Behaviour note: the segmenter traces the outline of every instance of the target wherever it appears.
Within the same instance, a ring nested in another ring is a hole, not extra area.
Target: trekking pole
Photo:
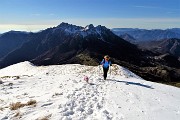
[[[110,70],[110,78],[111,76],[111,66],[109,64]]]
[[[101,74],[101,70],[100,69],[101,65],[99,65],[99,76]]]

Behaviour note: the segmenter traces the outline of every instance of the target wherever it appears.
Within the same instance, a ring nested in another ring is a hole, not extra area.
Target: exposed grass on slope
[[[25,103],[18,102],[10,104],[10,110],[16,110],[25,106],[37,105],[35,104],[37,103],[36,100],[31,100],[29,101],[28,102],[24,104]]]

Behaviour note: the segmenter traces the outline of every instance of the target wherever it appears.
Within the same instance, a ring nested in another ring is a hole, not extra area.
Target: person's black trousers
[[[107,73],[109,69],[109,68],[110,67],[106,68],[103,67],[104,76],[103,74],[104,78],[105,81],[107,77]]]

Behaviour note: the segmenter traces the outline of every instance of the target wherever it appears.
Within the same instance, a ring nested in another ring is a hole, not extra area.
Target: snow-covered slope
[[[179,120],[180,116],[180,89],[174,87],[151,82],[146,81],[124,68],[117,65],[113,65],[106,81],[102,80],[102,70],[100,66],[88,66],[75,64],[67,65],[39,66],[39,67],[35,66],[28,62],[22,62],[0,70],[0,78],[3,83],[0,82],[0,120],[14,120],[18,119],[23,120],[41,120],[46,118],[52,120],[85,120],[83,119],[92,120],[162,120]],[[16,110],[11,110],[10,107],[14,103],[20,102],[24,104],[32,100],[36,101],[35,105],[26,105]],[[89,76],[89,84],[83,80],[84,76]]]

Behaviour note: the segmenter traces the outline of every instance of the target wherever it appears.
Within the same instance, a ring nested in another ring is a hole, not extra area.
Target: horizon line
[[[94,26],[98,26],[97,24],[89,23],[91,24],[83,25],[75,24],[67,22],[62,22],[61,20],[60,24],[55,24],[57,25],[53,24],[0,24],[0,33],[1,34],[12,31],[27,32],[36,32],[34,33],[42,31],[46,29],[56,27],[62,23],[67,23],[71,25],[81,26],[82,27],[86,27],[88,25],[93,24]],[[157,28],[139,27],[132,27],[134,26],[125,27],[121,26],[123,27],[118,26],[120,27],[116,26],[117,27],[107,27],[107,25],[102,25],[100,26],[104,26],[109,29],[115,29],[119,28],[123,29],[122,28],[126,29],[127,28],[138,29],[153,30],[164,30],[176,28],[180,28],[180,27],[169,27],[159,28],[155,27]],[[5,30],[1,30],[3,28],[7,29]]]

